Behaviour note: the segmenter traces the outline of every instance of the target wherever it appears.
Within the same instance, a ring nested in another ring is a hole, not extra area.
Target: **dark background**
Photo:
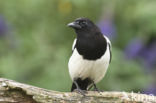
[[[105,77],[98,85],[99,88],[107,91],[123,91],[132,92],[130,91],[152,94],[156,94],[156,21],[156,0],[1,0],[0,3],[0,77],[12,79],[21,82],[49,89],[60,91],[70,91],[71,83],[72,83],[68,72],[68,61],[71,54],[71,48],[73,41],[76,36],[73,30],[65,25],[68,23],[79,17],[87,17],[94,21],[101,29],[103,33],[108,36],[111,40],[113,48],[112,49],[113,55],[112,62],[107,72]]]

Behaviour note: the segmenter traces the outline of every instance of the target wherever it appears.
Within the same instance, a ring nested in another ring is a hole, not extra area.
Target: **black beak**
[[[76,29],[80,29],[82,27],[80,25],[75,22],[72,22],[70,23],[66,25],[68,26]]]

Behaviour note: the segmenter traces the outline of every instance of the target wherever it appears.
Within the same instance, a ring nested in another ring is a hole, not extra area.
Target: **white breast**
[[[99,82],[104,76],[107,70],[109,64],[110,56],[109,47],[107,43],[107,48],[105,53],[100,59],[94,60],[89,60],[83,59],[83,58],[78,52],[76,48],[74,50],[72,56],[71,56],[68,64],[70,76],[71,76],[72,80],[75,78],[79,78],[83,79],[88,78],[92,79],[95,83]]]

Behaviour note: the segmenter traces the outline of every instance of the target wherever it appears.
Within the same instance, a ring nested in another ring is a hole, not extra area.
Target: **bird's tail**
[[[74,90],[79,88],[79,89],[83,90],[87,90],[87,87],[91,84],[91,80],[88,78],[87,78],[83,80],[80,79],[82,78],[79,78],[75,80],[75,83],[73,83],[72,82],[71,92],[74,91]],[[76,82],[79,87],[75,86],[77,85],[75,84]]]
[[[75,90],[76,88],[76,87],[75,83],[72,83],[71,92]]]

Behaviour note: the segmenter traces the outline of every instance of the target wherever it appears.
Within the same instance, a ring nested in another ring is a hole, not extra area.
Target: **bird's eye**
[[[82,26],[85,26],[86,24],[86,22],[84,21],[78,23]]]

